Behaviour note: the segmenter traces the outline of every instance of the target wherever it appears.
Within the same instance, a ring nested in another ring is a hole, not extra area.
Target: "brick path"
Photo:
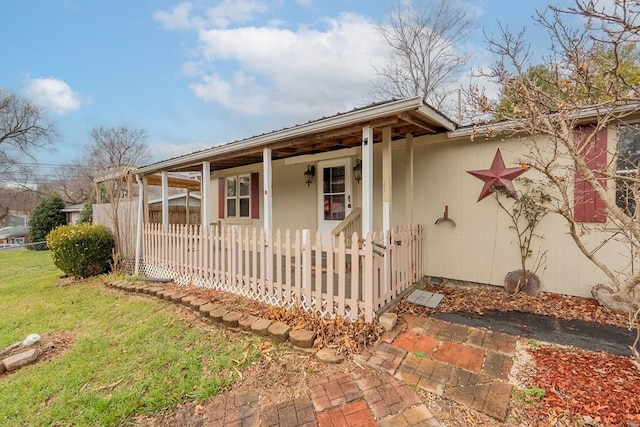
[[[387,334],[383,337],[385,341],[372,350],[364,352],[356,357],[357,361],[384,371],[404,382],[463,404],[497,419],[505,421],[512,387],[507,380],[515,348],[515,338],[508,335],[452,324],[434,319],[406,316],[405,319],[411,328],[402,332],[397,331]]]
[[[365,367],[347,372],[338,372],[326,377],[313,377],[308,380],[307,394],[261,408],[260,397],[256,393],[229,394],[216,404],[210,405],[194,424],[213,427],[269,427],[274,426],[293,427],[422,426],[436,426],[440,425],[416,394],[415,386],[463,404],[500,420],[505,420],[511,389],[508,378],[515,346],[515,338],[508,335],[452,324],[434,319],[405,315],[402,319],[405,324],[385,334],[380,344],[356,356],[355,360]],[[210,308],[209,317],[218,308],[207,301],[169,291],[162,287],[152,287],[148,284],[131,284],[127,282],[116,282],[109,285],[117,288],[145,293],[179,303],[199,312],[204,308]]]

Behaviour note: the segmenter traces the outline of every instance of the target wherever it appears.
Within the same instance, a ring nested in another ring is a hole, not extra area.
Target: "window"
[[[246,218],[257,219],[259,216],[259,191],[258,187],[259,183],[257,172],[244,175],[223,177],[219,178],[219,212],[219,218]]]
[[[629,216],[634,216],[636,209],[636,199],[639,194],[638,180],[639,176],[640,154],[640,124],[626,124],[618,127],[617,132],[618,140],[616,168],[616,200],[618,207],[622,208]]]

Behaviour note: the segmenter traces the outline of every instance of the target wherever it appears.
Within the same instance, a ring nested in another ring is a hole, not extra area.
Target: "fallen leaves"
[[[436,293],[443,294],[444,298],[435,310],[408,303],[404,301],[398,305],[398,313],[407,312],[412,314],[427,315],[435,311],[442,312],[465,312],[482,314],[484,311],[495,310],[504,312],[517,311],[549,316],[567,320],[578,319],[602,323],[625,328],[629,327],[629,320],[627,315],[613,313],[600,305],[593,299],[549,293],[542,293],[536,296],[520,293],[513,295],[506,294],[502,288],[486,286],[440,286],[426,285],[425,290]]]
[[[596,422],[609,426],[626,426],[640,423],[640,395],[636,392],[640,381],[640,372],[631,364],[630,359],[601,352],[596,353],[552,347],[542,347],[530,350],[536,364],[536,373],[533,379],[535,386],[545,390],[547,394],[542,400],[543,405],[536,410],[550,413],[567,411],[574,415],[588,416]]]

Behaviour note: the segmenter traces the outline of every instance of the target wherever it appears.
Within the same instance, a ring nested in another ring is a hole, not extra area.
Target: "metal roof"
[[[381,140],[382,128],[391,127],[392,139],[401,139],[410,133],[416,135],[430,134],[451,131],[456,128],[456,123],[438,111],[424,103],[420,97],[379,103],[311,121],[303,124],[263,134],[162,161],[136,169],[133,174],[151,174],[162,170],[177,172],[201,171],[203,161],[211,161],[211,170],[220,170],[262,162],[262,151],[266,148],[271,148],[273,160],[360,146],[362,139],[362,128],[367,125],[374,129],[374,143]]]

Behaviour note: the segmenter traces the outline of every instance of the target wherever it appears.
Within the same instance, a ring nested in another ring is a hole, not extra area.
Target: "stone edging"
[[[340,363],[345,357],[328,348],[324,348],[317,352],[313,350],[316,334],[312,331],[302,329],[293,331],[291,326],[282,322],[275,322],[248,314],[228,310],[222,306],[207,299],[197,297],[178,290],[167,289],[163,286],[153,282],[134,282],[121,280],[117,281],[107,282],[106,285],[115,289],[131,292],[146,294],[190,308],[204,318],[232,330],[252,332],[257,335],[270,338],[274,341],[282,343],[288,342],[301,351],[312,353],[322,362],[331,363]]]

